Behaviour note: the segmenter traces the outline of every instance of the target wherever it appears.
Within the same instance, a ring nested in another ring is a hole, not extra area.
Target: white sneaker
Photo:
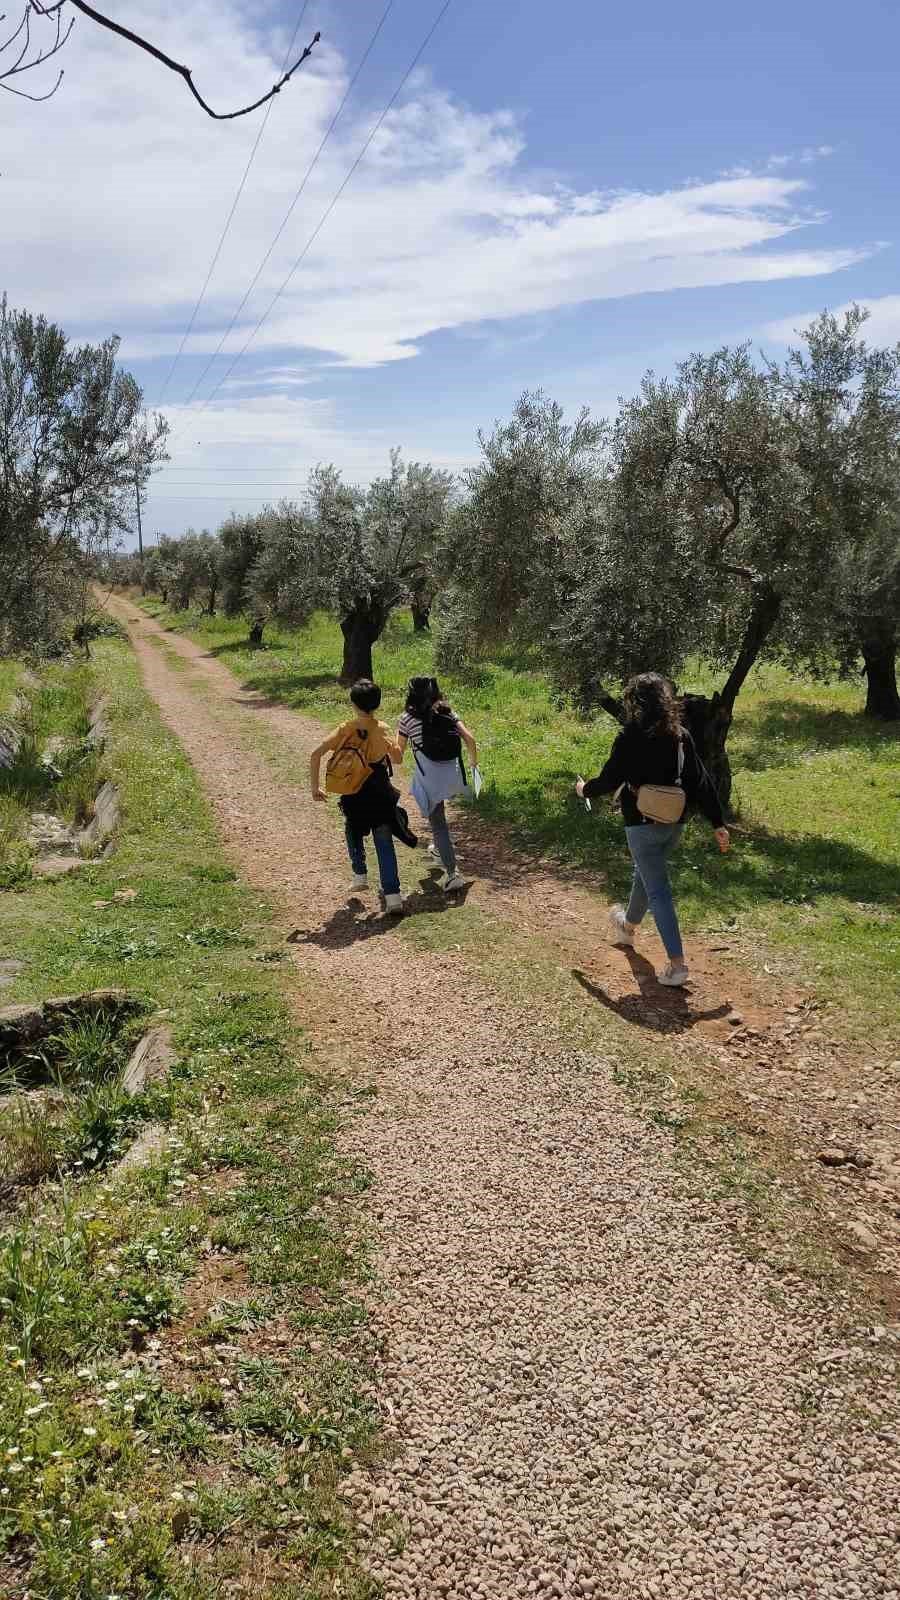
[[[457,872],[451,876],[449,874],[442,885],[443,891],[447,893],[462,890],[468,886],[468,881],[460,874]]]
[[[608,918],[610,933],[610,939],[613,945],[621,947],[634,947],[634,933],[629,929],[622,906],[614,906],[611,910]]]
[[[662,973],[658,974],[658,981],[661,985],[669,987],[682,987],[688,982],[689,972],[687,966],[682,963],[676,964],[669,962]]]
[[[393,915],[401,915],[404,910],[404,898],[402,894],[385,894],[385,909],[388,914]]]
[[[369,885],[367,873],[361,874],[354,874],[351,879],[351,889],[357,891],[363,891],[367,890]]]

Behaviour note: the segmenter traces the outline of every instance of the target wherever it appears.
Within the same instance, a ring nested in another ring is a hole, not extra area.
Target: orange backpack
[[[358,793],[371,775],[373,768],[368,759],[369,730],[355,726],[340,745],[332,753],[327,764],[325,774],[325,786],[326,792],[342,796],[350,796]]]

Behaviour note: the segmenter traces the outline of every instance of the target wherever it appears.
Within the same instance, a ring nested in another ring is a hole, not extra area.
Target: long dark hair
[[[407,688],[405,709],[411,715],[421,720],[432,710],[446,710],[447,706],[441,693],[437,679],[433,677],[418,676],[410,679]]]
[[[627,724],[636,726],[650,736],[667,735],[678,739],[683,734],[678,705],[673,687],[669,680],[654,671],[635,675],[627,684],[623,694],[623,702]]]

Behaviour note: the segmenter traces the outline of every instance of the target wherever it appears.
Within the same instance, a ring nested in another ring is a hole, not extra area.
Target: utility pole
[[[143,554],[141,507],[140,486],[139,473],[137,465],[135,467],[135,486],[139,556],[142,560]]]

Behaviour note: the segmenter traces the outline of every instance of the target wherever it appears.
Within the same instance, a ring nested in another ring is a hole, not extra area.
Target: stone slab
[[[171,1041],[171,1030],[164,1025],[149,1030],[138,1043],[126,1067],[122,1080],[124,1089],[131,1094],[139,1094],[150,1084],[165,1079],[177,1057]]]

